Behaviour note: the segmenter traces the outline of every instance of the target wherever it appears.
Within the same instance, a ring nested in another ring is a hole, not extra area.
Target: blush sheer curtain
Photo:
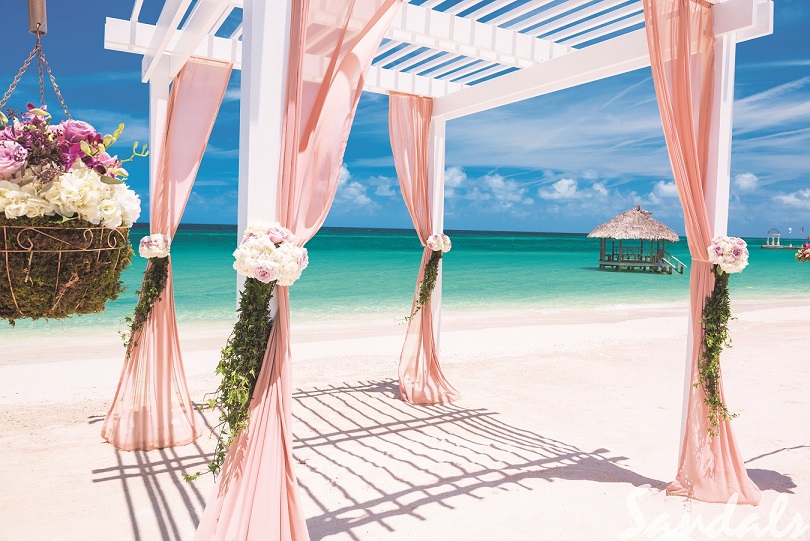
[[[691,382],[698,381],[698,366],[703,330],[701,322],[705,300],[713,290],[715,277],[706,252],[713,238],[705,198],[710,126],[712,114],[715,42],[712,5],[702,0],[644,0],[644,11],[653,77],[669,155],[683,210],[688,244],[693,263],[690,274],[690,298],[693,345],[691,353]],[[682,443],[676,480],[668,487],[667,492],[709,502],[725,502],[736,493],[739,503],[758,504],[761,492],[749,478],[730,423],[726,421],[721,422],[717,436],[711,438],[708,433],[709,423],[704,391],[700,386],[690,386],[687,407],[686,431]],[[723,397],[722,381],[718,390]]]
[[[333,0],[327,1],[292,0],[290,46],[279,192],[279,222],[293,232],[299,245],[304,245],[321,227],[334,198],[346,143],[367,72],[374,55],[402,0]],[[289,328],[289,288],[276,286],[275,294],[279,302],[266,352],[251,403],[248,427],[232,445],[208,502],[195,537],[198,541],[225,540],[300,541],[310,539],[299,500],[292,458],[291,409],[292,405]]]
[[[417,312],[419,292],[426,264],[431,257],[432,251],[426,244],[428,237],[434,233],[431,215],[431,186],[429,176],[430,144],[429,136],[434,99],[412,95],[391,92],[389,96],[389,128],[390,140],[401,191],[418,236],[424,248],[404,344],[399,363],[399,384],[402,400],[414,404],[430,404],[453,401],[460,398],[459,393],[447,380],[442,371],[435,342],[432,309],[429,301]]]
[[[148,450],[189,444],[200,435],[187,387],[179,344],[173,293],[171,264],[169,264],[166,288],[154,307],[140,333],[131,338],[133,344],[129,357],[125,360],[115,396],[102,426],[102,438],[123,450]],[[169,99],[163,153],[160,157],[155,185],[150,194],[150,232],[174,237],[180,221],[231,74],[232,64],[192,58],[174,80]]]

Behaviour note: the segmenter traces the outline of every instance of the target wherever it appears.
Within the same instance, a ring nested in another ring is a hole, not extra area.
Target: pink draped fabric
[[[290,33],[290,47],[279,193],[279,221],[294,233],[300,246],[305,244],[320,228],[332,203],[338,185],[339,173],[349,132],[370,63],[402,0],[332,0],[325,2],[293,0]],[[239,435],[229,451],[195,536],[196,541],[226,540],[298,541],[310,539],[297,493],[292,454],[291,415],[292,400],[289,334],[289,289],[276,286],[279,309],[274,321],[266,352],[251,403],[248,428]]]
[[[148,450],[188,444],[200,435],[187,388],[179,345],[173,294],[171,266],[169,264],[168,278],[165,290],[154,307],[141,332],[132,338],[133,344],[129,357],[125,360],[115,397],[102,426],[102,437],[122,450]],[[179,224],[231,73],[232,64],[193,59],[186,64],[173,83],[168,108],[168,119],[163,149],[158,168],[156,181],[150,197],[150,228],[152,234],[160,233],[173,237]]]
[[[652,71],[669,154],[684,214],[688,244],[693,263],[690,275],[690,298],[693,344],[691,355],[691,381],[698,381],[698,366],[703,330],[701,322],[705,300],[712,292],[715,280],[712,266],[707,259],[707,249],[711,242],[712,236],[705,198],[710,123],[712,114],[714,55],[713,9],[711,5],[701,0],[643,0]],[[682,445],[677,476],[666,492],[709,502],[726,502],[736,493],[739,503],[758,504],[761,493],[748,476],[729,421],[721,422],[717,436],[709,437],[708,407],[704,404],[705,394],[700,386],[691,386],[688,395],[686,430]],[[722,381],[718,389],[723,396]]]
[[[433,233],[429,177],[430,144],[429,139],[433,99],[412,95],[391,92],[389,98],[389,133],[397,173],[403,197],[424,250],[416,285],[416,289],[399,364],[399,384],[402,400],[414,404],[430,404],[453,401],[460,398],[459,393],[447,380],[442,372],[434,338],[433,316],[430,301],[417,312],[420,285],[423,278],[425,266],[433,252],[426,245],[427,238]]]

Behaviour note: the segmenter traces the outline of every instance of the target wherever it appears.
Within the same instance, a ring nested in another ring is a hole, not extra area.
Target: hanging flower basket
[[[145,146],[139,150],[136,142],[130,158],[123,160],[109,154],[108,149],[123,132],[123,123],[113,134],[101,136],[89,123],[71,119],[58,87],[43,54],[38,34],[36,45],[0,103],[1,111],[32,59],[37,56],[40,67],[40,89],[44,101],[44,80],[41,67],[45,67],[67,119],[54,126],[44,103],[39,108],[30,103],[23,115],[12,109],[0,113],[0,317],[13,324],[16,319],[63,318],[73,315],[102,312],[107,301],[116,299],[123,290],[120,274],[133,258],[127,232],[140,214],[140,198],[122,182],[128,175],[122,163],[147,154]]]

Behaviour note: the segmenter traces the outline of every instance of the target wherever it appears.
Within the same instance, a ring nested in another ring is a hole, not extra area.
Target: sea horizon
[[[488,311],[504,313],[558,313],[565,310],[623,310],[628,307],[670,310],[688,306],[689,273],[666,275],[646,272],[606,271],[598,270],[599,241],[578,233],[447,230],[453,241],[453,249],[443,257],[442,301],[445,313],[462,315]],[[404,319],[410,311],[422,250],[414,229],[354,227],[324,227],[307,245],[311,262],[299,281],[290,289],[293,317],[297,321]],[[237,244],[236,224],[181,224],[171,247],[176,308],[179,325],[218,325],[232,322],[236,316],[237,282],[231,255]],[[810,298],[804,265],[796,262],[792,250],[761,250],[759,238],[749,238],[750,266],[731,279],[732,301],[751,303]],[[83,329],[112,328],[117,332],[126,330],[125,319],[133,311],[146,261],[137,255],[137,242],[148,230],[148,223],[134,226],[129,237],[136,249],[132,265],[121,275],[127,290],[101,313],[62,320],[18,320],[15,329],[0,324],[0,337],[33,333],[59,333]],[[667,250],[689,267],[691,262],[686,241],[667,244]]]

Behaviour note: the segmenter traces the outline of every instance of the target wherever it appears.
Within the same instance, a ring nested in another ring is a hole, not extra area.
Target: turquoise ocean
[[[666,307],[685,306],[688,302],[688,273],[665,275],[642,272],[598,271],[598,240],[578,234],[448,231],[454,247],[443,259],[443,304],[445,312],[521,309],[537,310],[626,308],[633,305]],[[324,228],[307,244],[311,264],[291,290],[293,320],[365,319],[377,317],[405,316],[409,311],[422,250],[413,230]],[[232,267],[232,253],[238,240],[235,226],[182,225],[172,243],[172,258],[177,313],[179,324],[211,324],[234,321],[236,301],[236,274]],[[749,238],[750,263],[744,272],[731,278],[732,299],[746,301],[810,300],[810,264],[796,263],[793,250],[762,250],[763,238]],[[51,334],[101,327],[125,330],[124,318],[133,311],[146,261],[137,256],[123,276],[128,291],[102,313],[56,321],[19,321],[15,329],[0,324],[0,337],[31,332]],[[668,245],[668,251],[689,266],[691,262],[685,240]],[[142,225],[134,227],[131,236],[134,243],[148,232]]]

